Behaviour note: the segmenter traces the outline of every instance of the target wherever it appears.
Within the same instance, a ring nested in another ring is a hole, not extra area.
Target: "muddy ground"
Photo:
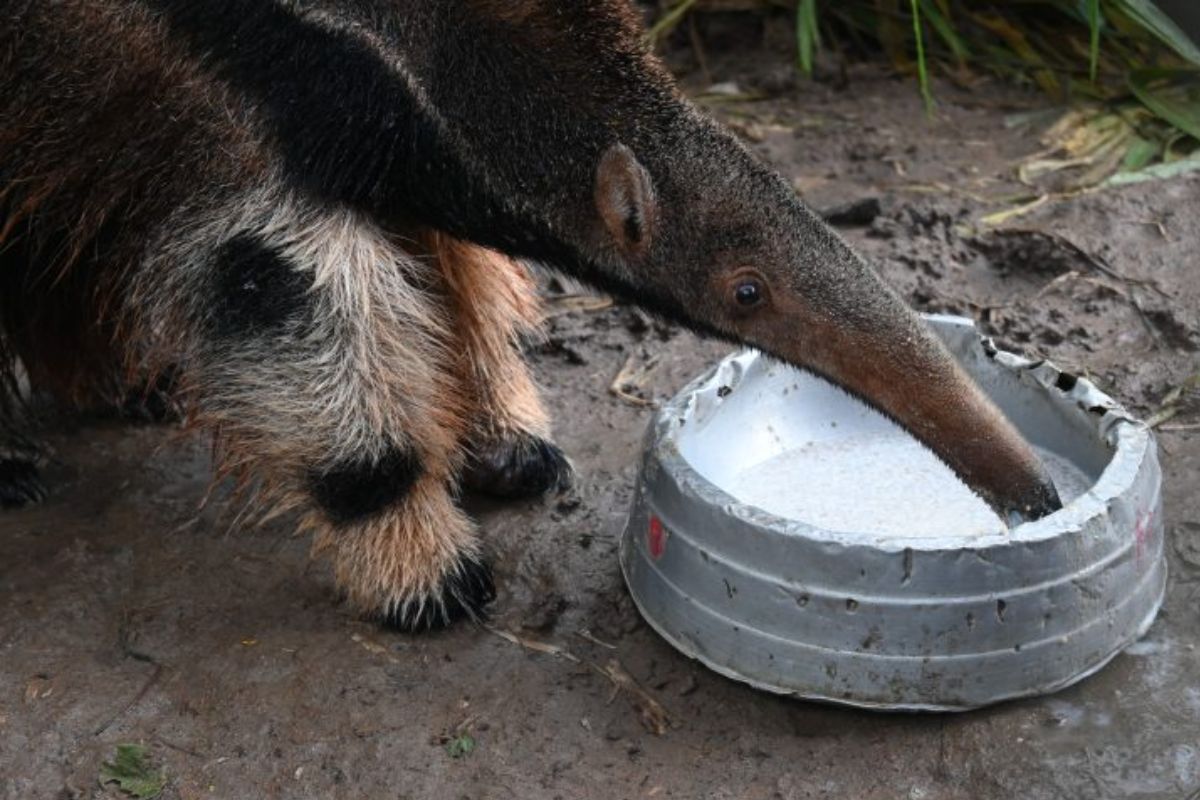
[[[1200,784],[1200,437],[1198,404],[1187,397],[1161,431],[1171,575],[1165,608],[1145,639],[1096,676],[1057,695],[960,715],[877,715],[770,696],[716,676],[674,652],[638,619],[617,570],[617,540],[634,481],[639,441],[652,410],[613,397],[608,385],[623,366],[657,358],[645,396],[663,399],[727,349],[621,306],[589,310],[552,298],[548,341],[530,354],[557,420],[558,438],[578,466],[579,488],[568,498],[503,507],[471,502],[496,558],[500,588],[494,627],[569,652],[579,661],[529,649],[469,624],[435,635],[405,636],[381,631],[338,605],[329,572],[285,522],[241,530],[219,500],[197,513],[210,469],[204,443],[179,437],[170,426],[138,426],[93,416],[55,418],[51,498],[38,508],[0,515],[0,797],[12,800],[109,797],[96,778],[118,743],[140,742],[169,777],[166,798],[810,798],[1190,798]],[[1043,105],[1042,98],[982,83],[970,90],[940,86],[937,113],[927,120],[912,84],[860,67],[820,84],[796,83],[785,61],[721,54],[718,30],[708,40],[707,77],[684,51],[676,63],[692,91],[726,80],[765,99],[712,104],[819,209],[877,197],[879,215],[844,231],[919,308],[972,314],[1004,343],[1069,364],[1142,413],[1153,413],[1171,389],[1200,368],[1200,177],[1139,185],[1050,202],[1005,224],[1001,234],[976,232],[977,220],[1027,190],[1013,181],[1013,164],[1039,149],[1037,124],[1005,127],[1006,116]],[[672,726],[661,736],[646,729],[635,701],[602,673],[612,662],[669,711]],[[471,753],[451,752],[465,733],[476,743]]]

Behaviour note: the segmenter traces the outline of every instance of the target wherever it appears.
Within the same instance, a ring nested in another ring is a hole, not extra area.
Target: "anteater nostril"
[[[342,462],[311,471],[308,478],[309,489],[314,499],[331,521],[337,524],[349,524],[371,516],[397,503],[405,497],[422,473],[421,458],[411,448],[394,446],[378,459]]]

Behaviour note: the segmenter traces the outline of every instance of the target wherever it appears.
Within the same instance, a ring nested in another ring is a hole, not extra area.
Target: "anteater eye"
[[[762,302],[765,292],[762,284],[759,280],[752,278],[743,278],[734,285],[734,298],[738,305],[747,308],[755,306]]]

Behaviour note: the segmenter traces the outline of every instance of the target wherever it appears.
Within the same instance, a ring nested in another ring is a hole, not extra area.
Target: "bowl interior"
[[[741,502],[785,520],[798,520],[825,530],[900,538],[961,540],[1004,532],[1004,524],[941,461],[892,421],[823,379],[754,354],[746,354],[726,363],[692,395],[687,420],[677,431],[677,447],[682,457],[703,478]],[[1098,431],[1098,418],[1064,400],[1061,390],[1021,381],[1012,370],[978,351],[959,359],[1043,456],[1067,505],[1094,484],[1113,456],[1113,448]]]

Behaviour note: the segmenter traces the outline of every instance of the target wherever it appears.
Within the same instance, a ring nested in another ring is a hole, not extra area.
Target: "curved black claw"
[[[463,558],[457,566],[443,581],[440,591],[435,594],[390,607],[383,612],[381,621],[385,626],[404,632],[416,632],[441,629],[461,619],[484,621],[487,617],[486,607],[496,598],[495,584],[491,568],[485,562],[472,558]]]
[[[497,497],[511,499],[540,496],[551,492],[560,493],[570,489],[574,480],[574,470],[564,453],[553,443],[530,434],[520,434],[515,437],[484,445],[474,455],[463,474],[462,483],[466,489]]]
[[[0,508],[18,508],[45,500],[46,490],[41,480],[37,467],[33,461],[16,458],[0,459]]]

